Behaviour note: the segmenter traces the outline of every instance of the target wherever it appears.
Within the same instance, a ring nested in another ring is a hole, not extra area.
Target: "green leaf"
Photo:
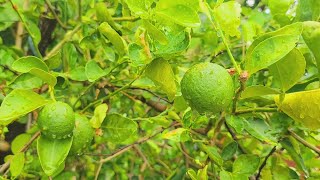
[[[166,36],[162,31],[157,28],[152,24],[148,21],[147,20],[143,20],[143,26],[147,31],[150,36],[151,34],[151,37],[159,42],[164,45],[168,44],[168,40]]]
[[[168,0],[161,0],[157,3],[157,7],[156,8],[160,10],[167,9],[167,8],[175,6],[180,4],[181,5],[187,6],[191,8],[197,12],[200,9],[199,2],[200,4],[199,0],[174,0],[176,1]]]
[[[127,53],[127,46],[125,42],[122,38],[107,22],[103,22],[103,24],[102,22],[98,28],[99,32],[108,38],[109,40],[113,45],[115,49],[121,57],[122,56]]]
[[[298,5],[296,11],[296,15],[294,21],[308,21],[312,20],[315,21],[319,20],[320,16],[320,1],[318,0],[299,0],[298,3]]]
[[[318,72],[320,72],[320,53],[319,49],[320,45],[320,22],[310,21],[306,21],[308,22],[303,22],[303,31],[302,35],[305,42],[308,47],[314,56],[315,57],[318,69]],[[320,2],[319,0],[318,2]]]
[[[260,36],[256,39],[254,41],[250,46],[247,51],[246,56],[247,59],[251,57],[252,55],[253,50],[262,42],[268,39],[269,38],[276,36],[285,35],[300,35],[303,29],[302,23],[295,23],[288,25],[281,28],[275,31],[269,32],[264,34]]]
[[[292,4],[293,2],[294,4],[294,0],[280,0],[282,1],[276,0],[268,0],[268,5],[272,14],[273,14],[273,16],[277,14],[286,14],[286,13]]]
[[[197,175],[198,179],[201,180],[208,180],[207,169],[208,169],[208,165],[206,165],[203,169],[199,169]]]
[[[205,152],[212,161],[219,166],[222,166],[223,164],[223,160],[220,155],[217,148],[215,147],[211,147],[204,145],[206,144],[201,143],[199,147],[200,147],[201,150]]]
[[[143,48],[137,44],[135,43],[131,43],[133,44],[130,44],[128,49],[129,53],[129,57],[134,67],[143,66],[150,63],[151,59],[147,56]]]
[[[238,148],[238,146],[237,142],[234,141],[230,143],[223,148],[221,155],[222,159],[226,161],[231,159],[236,152]]]
[[[240,174],[251,175],[255,173],[258,168],[260,163],[260,159],[259,156],[251,154],[242,154],[244,155],[240,155],[234,162],[233,167],[233,173]]]
[[[175,96],[177,89],[176,85],[173,71],[170,64],[166,60],[162,59],[155,59],[150,63],[146,69],[146,76],[150,79],[159,87],[165,92],[170,100],[173,100]]]
[[[7,125],[18,118],[23,116],[28,113],[31,112],[36,109],[43,106],[49,102],[44,98],[31,90],[16,89],[12,91],[4,98],[4,99],[0,107],[0,124],[3,125]]]
[[[165,139],[167,139],[177,142],[184,142],[190,140],[189,131],[186,129],[182,128],[178,128],[176,129],[175,129],[164,134],[163,135],[162,137]]]
[[[79,66],[75,68],[70,71],[68,77],[73,80],[80,81],[86,81],[88,79],[85,72],[86,72],[86,71],[85,67],[81,66]]]
[[[275,36],[267,39],[256,46],[252,52],[252,56],[248,57],[247,61],[246,62],[246,70],[250,73],[248,74],[252,74],[273,64],[278,61],[289,53],[295,46],[299,39],[300,34],[296,35],[285,35]]]
[[[218,22],[220,26],[221,29],[228,35],[233,37],[234,36],[240,37],[240,32],[238,28],[239,28],[240,24],[241,9],[241,5],[238,2],[234,1],[230,1],[223,3],[218,6],[214,8],[214,16]]]
[[[59,50],[58,52],[47,59],[45,59],[45,62],[50,69],[54,69],[60,67],[61,63],[62,65],[62,60],[61,53]]]
[[[49,71],[48,66],[40,59],[34,56],[27,56],[17,59],[12,65],[12,69],[19,72],[23,73],[27,73],[28,72],[32,69],[37,68],[47,72]]]
[[[131,11],[138,15],[143,15],[147,16],[147,12],[151,5],[152,5],[153,1],[154,0],[126,0],[126,2],[128,6]]]
[[[245,120],[244,121],[244,126],[246,131],[251,135],[261,141],[272,142],[277,142],[277,140],[273,137],[266,133],[268,132],[270,128],[269,127],[265,122],[264,120],[260,119],[253,119],[249,121]]]
[[[170,7],[165,9],[157,10],[156,14],[164,18],[172,21],[182,26],[189,27],[196,27],[200,26],[200,20],[196,11],[189,7],[181,4],[176,4],[178,5],[172,6]]]
[[[43,135],[41,135],[39,139],[37,141],[37,150],[41,165],[46,175],[51,176],[55,173],[64,162],[68,154],[71,147],[73,138],[59,139],[49,139],[47,138]]]
[[[57,81],[56,77],[49,73],[43,70],[36,68],[34,68],[30,70],[29,73],[35,76],[40,78],[44,81],[49,85],[53,87],[56,85]]]
[[[137,123],[130,119],[122,116],[119,114],[108,114],[103,122],[101,126],[101,128],[103,131],[103,138],[108,141],[116,143],[120,143],[126,140],[132,136],[137,130],[138,126]]]
[[[99,105],[95,108],[93,117],[90,119],[90,123],[93,128],[100,128],[100,127],[106,116],[108,108],[108,105],[104,103]]]
[[[319,117],[320,113],[319,108],[320,110],[320,89],[315,89],[317,90],[305,91],[297,92],[286,94],[283,101],[281,102],[279,98],[279,96],[275,96],[275,100],[276,104],[279,108],[281,110],[286,114],[296,121],[302,124],[306,127],[312,130],[316,130],[320,128],[320,121]]]
[[[155,55],[160,56],[172,55],[173,54],[181,52],[187,49],[189,45],[191,39],[189,33],[185,32],[186,31],[182,31],[176,34],[170,33],[166,35],[168,40],[169,40],[168,44],[164,45],[163,45],[160,43],[155,43],[156,49],[156,50],[154,53]],[[170,57],[172,56],[168,56]]]
[[[10,172],[12,176],[12,177],[16,177],[20,175],[23,170],[25,162],[25,160],[24,153],[18,153],[14,155],[11,160],[10,165]]]
[[[29,73],[23,73],[25,74],[21,74],[14,79],[13,82],[9,83],[10,87],[14,89],[29,89],[38,88],[42,86],[43,82],[40,78]]]
[[[309,174],[307,169],[301,156],[301,155],[296,152],[295,149],[292,144],[288,138],[285,138],[280,142],[282,147],[286,149],[288,153],[291,157],[297,164],[297,165],[300,169],[304,171],[304,172],[308,177],[308,173]]]
[[[13,153],[14,154],[20,153],[19,152],[27,142],[31,139],[31,135],[29,134],[24,133],[22,134],[21,134],[14,138],[14,140],[12,142],[11,146],[11,150]]]
[[[87,77],[90,82],[93,82],[97,80],[106,75],[106,72],[101,69],[98,64],[98,63],[93,60],[91,60],[87,62],[85,68],[85,73]]]
[[[117,30],[116,24],[115,23],[106,5],[107,4],[103,2],[99,2],[95,4],[95,5],[96,14],[98,21],[102,22],[106,22],[113,28]]]
[[[187,173],[192,180],[198,180],[197,177],[197,176],[196,172],[192,169],[188,169]]]
[[[241,94],[241,98],[245,99],[248,98],[257,96],[261,96],[273,94],[280,94],[281,92],[279,90],[264,86],[258,85],[253,85],[255,86],[250,86],[245,89]]]
[[[244,129],[244,123],[245,119],[243,117],[237,116],[227,116],[226,119],[227,124],[234,128],[235,129],[237,133],[242,133],[242,132]]]
[[[284,92],[288,90],[295,85],[304,74],[305,73],[306,63],[305,59],[303,55],[298,49],[294,48],[293,50],[289,52],[286,56],[274,64],[269,67],[270,72],[273,76],[273,80],[275,84],[279,87],[281,87],[282,91]]]

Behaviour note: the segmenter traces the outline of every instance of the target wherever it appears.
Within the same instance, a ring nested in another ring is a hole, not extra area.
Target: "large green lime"
[[[52,102],[54,103],[47,104],[39,113],[38,120],[37,122],[40,129],[43,134],[47,137],[55,139],[55,138],[60,139],[71,137],[75,124],[75,116],[73,110],[68,104],[61,102]]]
[[[199,113],[208,112],[216,113],[224,110],[228,107],[232,100],[234,92],[234,88],[233,81],[227,70],[219,65],[211,63],[200,63],[190,68],[185,74],[181,82],[181,91],[183,96],[190,106],[199,112]]]
[[[91,142],[94,136],[94,130],[91,126],[89,120],[84,116],[82,116],[78,114],[76,114],[75,117],[75,127],[73,131],[73,141],[69,154],[73,155],[82,153],[83,150],[88,147],[88,146]]]

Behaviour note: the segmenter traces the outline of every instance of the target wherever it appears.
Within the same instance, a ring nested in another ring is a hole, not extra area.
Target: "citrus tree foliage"
[[[0,156],[4,163],[0,167],[1,179],[13,178],[22,179],[188,179],[196,180],[217,179],[320,179],[320,133],[320,82],[320,0],[235,0],[77,0],[60,1],[56,0],[0,0],[0,147]],[[212,63],[218,72],[206,70],[207,74],[199,74],[197,69],[191,72],[198,77],[189,76],[181,83],[183,76],[192,66],[201,63]],[[15,123],[27,126],[23,134],[16,134],[14,140],[8,140],[8,134],[15,134]],[[10,146],[10,155],[2,156],[5,145]],[[208,76],[217,73],[213,79]],[[207,105],[202,112],[202,104]],[[219,98],[219,102],[210,102]]]

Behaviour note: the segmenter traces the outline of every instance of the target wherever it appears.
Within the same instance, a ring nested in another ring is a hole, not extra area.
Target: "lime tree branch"
[[[32,137],[19,151],[20,152],[25,152],[30,146],[40,135],[40,131],[39,131],[35,133]],[[10,166],[10,160],[8,161],[4,164],[1,166],[0,170],[0,174],[4,173],[5,170],[8,169],[9,165]]]
[[[288,132],[289,130],[290,135],[294,138],[299,142],[305,146],[306,147],[312,150],[318,154],[319,156],[320,154],[320,149],[313,145],[308,142],[301,137],[297,134],[291,130],[289,128]]]
[[[74,34],[80,30],[81,26],[81,24],[80,24],[76,26],[71,32],[67,33],[66,34],[62,40],[49,52],[48,53],[45,58],[46,59],[52,56],[58,52],[62,47],[65,43],[66,43],[72,38]]]
[[[54,17],[63,29],[66,29],[64,30],[68,29],[66,25],[62,22],[56,13],[54,8],[49,0],[45,0],[45,2],[47,5],[49,10],[50,10]]]
[[[27,30],[32,40],[35,51],[36,49],[37,56],[42,58],[42,56],[40,52],[38,47],[37,46],[36,42],[33,36],[32,37],[32,32],[30,28],[29,28],[24,20],[23,15],[19,12],[18,7],[11,1],[13,0],[9,0],[10,4],[11,2],[12,7],[17,14],[18,14],[19,18],[24,25],[26,30]]]
[[[260,166],[257,174],[255,178],[255,179],[259,179],[262,171],[263,169],[266,165],[268,159],[276,150],[276,146],[274,146],[268,154],[264,159],[264,160]]]
[[[130,87],[132,84],[133,83],[141,76],[145,69],[146,68],[143,68],[137,77],[127,84],[118,89],[106,96],[91,103],[84,108],[81,112],[82,113],[84,112],[89,108],[97,104],[101,103],[106,100],[122,91],[126,89],[130,88]]]
[[[256,107],[258,108],[254,108],[242,109],[235,112],[236,115],[249,113],[264,112],[277,112],[277,108],[261,107]]]

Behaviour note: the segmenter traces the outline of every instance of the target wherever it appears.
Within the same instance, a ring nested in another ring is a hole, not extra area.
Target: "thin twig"
[[[101,161],[98,166],[97,170],[95,174],[95,178],[93,179],[97,180],[101,170],[103,164]]]
[[[264,160],[260,166],[257,174],[255,178],[257,180],[260,178],[261,173],[263,169],[266,165],[268,158],[276,151],[276,147],[275,145],[272,149],[264,159]]]
[[[35,133],[32,137],[19,151],[20,152],[25,152],[33,142],[35,140],[39,137],[40,133],[40,131],[39,131]],[[2,174],[10,165],[10,160],[8,161],[4,164],[1,166],[0,170],[0,174]]]
[[[259,108],[254,108],[242,109],[235,112],[235,115],[250,113],[263,112],[277,112],[277,108],[270,108],[260,107],[262,108],[257,107]]]
[[[54,17],[63,29],[67,30],[68,28],[60,19],[56,13],[53,6],[52,5],[49,0],[45,0],[45,2],[47,5],[50,11],[53,15]]]
[[[246,154],[246,152],[244,148],[238,143],[238,139],[235,132],[231,129],[227,123],[228,122],[224,122],[226,128],[232,137],[234,141],[236,141],[238,145],[238,147],[241,153]]]
[[[319,156],[320,154],[320,149],[313,145],[308,142],[301,137],[297,134],[291,130],[290,129],[288,130],[291,136],[293,137],[302,144],[308,148],[312,150],[318,154]]]
[[[233,101],[232,113],[235,113],[236,111],[237,106],[237,102],[240,97],[242,92],[245,88],[245,82],[240,81],[240,86],[237,90],[234,98]]]

